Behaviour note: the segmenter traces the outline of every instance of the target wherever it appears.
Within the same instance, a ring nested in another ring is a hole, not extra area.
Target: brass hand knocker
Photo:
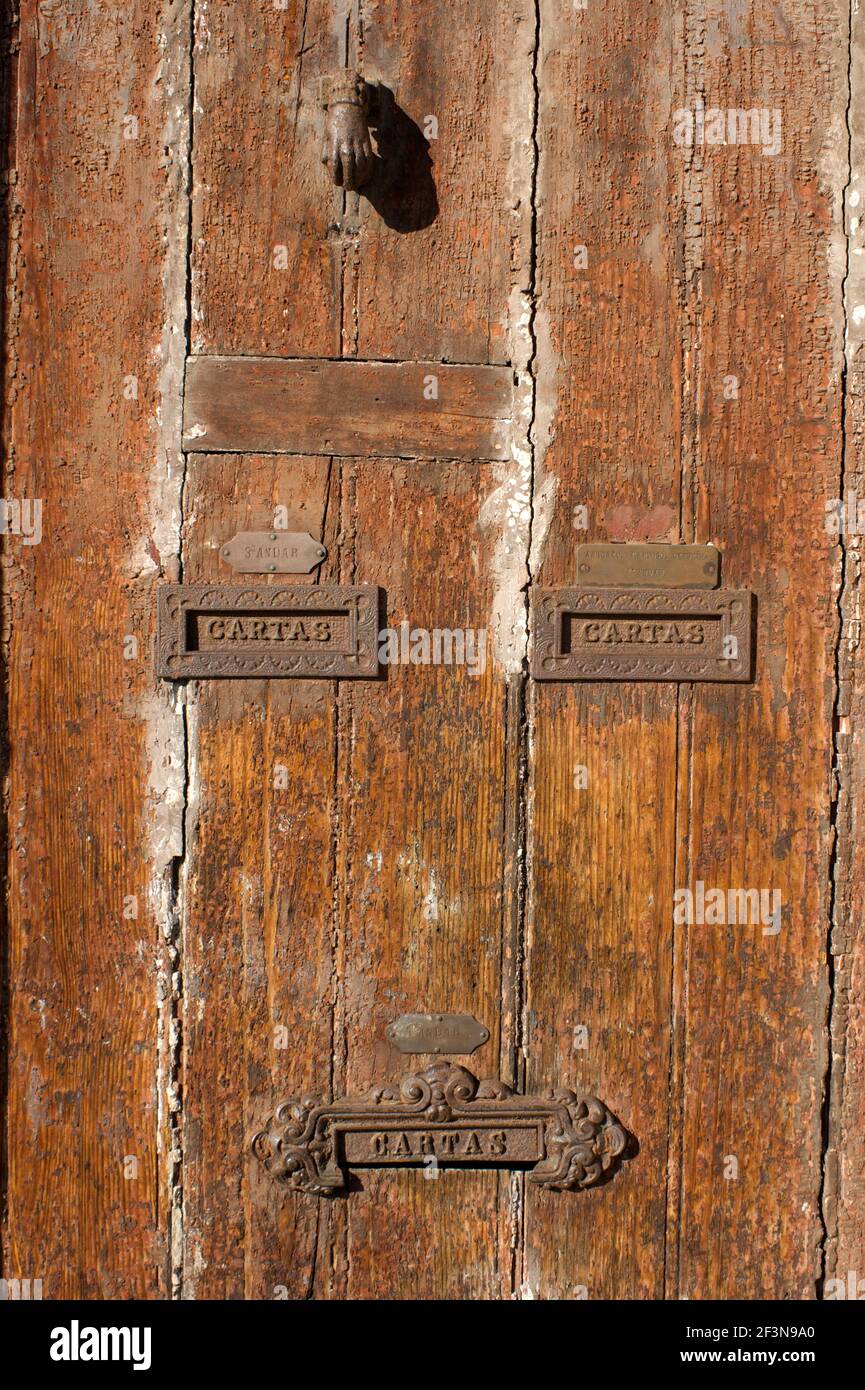
[[[345,70],[322,80],[322,102],[326,111],[325,138],[322,161],[329,166],[335,184],[349,190],[356,190],[368,182],[373,172],[374,158],[368,123],[371,105],[372,89],[358,73]]]

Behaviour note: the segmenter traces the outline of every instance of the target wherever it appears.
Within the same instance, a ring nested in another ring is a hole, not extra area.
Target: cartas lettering
[[[475,1157],[479,1159],[502,1157],[508,1155],[508,1137],[505,1131],[457,1129],[437,1131],[383,1131],[371,1135],[373,1156],[382,1159],[420,1160],[433,1155],[442,1159]]]
[[[583,641],[590,644],[603,644],[698,645],[706,641],[703,623],[691,621],[621,620],[593,620],[582,623],[581,633]]]
[[[225,617],[208,617],[205,627],[208,638],[214,642],[227,645],[238,642],[266,642],[271,643],[292,642],[315,643],[331,641],[331,625],[328,620],[319,618]]]

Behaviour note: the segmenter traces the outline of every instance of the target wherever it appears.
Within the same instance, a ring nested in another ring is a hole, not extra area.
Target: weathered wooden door
[[[447,0],[21,0],[7,23],[6,469],[8,713],[7,1111],[4,1275],[42,1281],[44,1298],[809,1298],[862,1264],[862,1031],[854,991],[862,978],[856,785],[861,776],[858,532],[826,523],[861,471],[859,195],[861,15],[844,0]],[[563,1087],[598,1096],[627,1137],[627,1149],[582,1191],[545,1188],[483,1132],[477,1151],[410,1150],[350,1170],[341,1196],[312,1195],[274,1181],[249,1144],[283,1098],[360,1099],[439,1062],[542,1099]],[[722,555],[721,587],[757,596],[752,678],[736,681],[536,680],[530,663],[535,592],[577,584],[577,545],[599,542],[713,543]],[[380,587],[383,666],[378,678],[159,678],[155,646],[158,592],[172,585]],[[348,69],[374,88],[375,173],[359,194],[336,186],[321,156],[328,79]],[[238,532],[305,533],[327,553],[306,575],[234,572],[223,550]],[[400,1053],[387,1030],[408,1014],[472,1016],[486,1036],[473,1054]],[[718,891],[769,907],[742,920],[676,913],[682,894]]]

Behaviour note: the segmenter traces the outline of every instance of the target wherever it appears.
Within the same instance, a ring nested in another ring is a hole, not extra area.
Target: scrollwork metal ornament
[[[444,1061],[404,1078],[400,1084],[373,1088],[368,1098],[325,1103],[308,1096],[284,1101],[251,1140],[252,1152],[274,1179],[290,1189],[314,1195],[329,1195],[345,1189],[349,1169],[435,1163],[441,1166],[494,1164],[505,1167],[531,1167],[530,1181],[550,1190],[584,1189],[599,1183],[626,1151],[629,1136],[601,1100],[562,1088],[543,1095],[520,1095],[500,1080],[480,1080],[464,1067]]]

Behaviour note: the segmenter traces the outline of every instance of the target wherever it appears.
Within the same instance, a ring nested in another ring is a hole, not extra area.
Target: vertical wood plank
[[[683,991],[678,1001],[682,1025],[683,1181],[675,1240],[679,1261],[676,1294],[692,1298],[813,1298],[821,1267],[822,1110],[826,1083],[832,744],[838,564],[824,531],[825,500],[837,496],[840,474],[841,293],[848,7],[840,2],[819,7],[795,0],[781,14],[759,3],[746,4],[735,14],[714,0],[690,11],[683,36],[686,60],[685,108],[702,92],[708,109],[758,108],[771,114],[770,139],[692,147],[687,180],[701,211],[692,239],[693,406],[697,422],[695,465],[688,491],[696,530],[721,548],[726,584],[754,589],[758,604],[756,682],[735,694],[722,686],[695,688],[686,883],[779,892],[782,925],[682,927]],[[730,376],[737,378],[736,395],[724,391]]]
[[[359,230],[351,261],[356,282],[355,323],[347,329],[354,353],[360,357],[410,359],[430,357],[461,362],[504,362],[512,360],[507,309],[515,282],[514,274],[524,257],[518,211],[530,188],[517,174],[513,143],[528,140],[531,98],[528,57],[534,29],[534,9],[526,0],[507,0],[492,7],[481,0],[450,0],[446,13],[400,0],[359,0],[360,39],[354,50],[366,79],[385,86],[384,119],[376,132],[379,155],[375,176],[358,201],[349,202],[346,222]]]
[[[248,1139],[274,1103],[291,1094],[322,1093],[331,1077],[333,839],[335,714],[332,683],[315,681],[198,682],[190,697],[191,744],[194,760],[184,895],[185,1088],[184,1095],[185,1296],[203,1298],[304,1298],[314,1282],[317,1227],[328,1223],[315,1200],[281,1193],[248,1158]],[[332,545],[337,521],[329,510],[330,462],[322,458],[286,460],[267,456],[189,455],[184,573],[189,582],[232,578],[218,551],[237,531],[269,529],[277,507],[286,507],[286,529],[308,531]],[[256,583],[279,583],[279,576],[256,576]]]
[[[8,624],[9,815],[8,1084],[3,1269],[6,1278],[41,1279],[45,1299],[156,1297],[168,1287],[168,1254],[158,1201],[157,993],[160,953],[159,900],[170,871],[172,813],[154,803],[154,759],[168,763],[174,717],[155,699],[148,661],[153,588],[171,528],[170,404],[159,425],[160,391],[171,371],[171,331],[182,333],[183,298],[175,299],[169,268],[181,204],[184,124],[169,93],[188,68],[188,7],[164,4],[87,7],[50,6],[22,0],[18,57],[7,401],[12,402],[6,444],[9,497],[41,502],[41,542],[30,547],[13,537],[3,571]]]
[[[185,1013],[185,1296],[194,1297],[304,1298],[314,1291],[326,1296],[333,1279],[329,1206],[277,1190],[246,1152],[249,1136],[274,1103],[294,1092],[324,1094],[332,1085],[335,691],[331,683],[294,682],[205,683],[192,692],[190,784],[194,801],[187,852],[184,943],[188,974]],[[207,7],[196,24],[191,258],[194,352],[333,357],[340,354],[343,251],[331,228],[333,201],[320,160],[319,76],[344,61],[344,9],[325,0],[286,6]],[[290,527],[322,535],[332,554],[320,576],[333,578],[339,567],[339,541],[332,501],[330,459],[201,455],[191,456],[185,511],[185,579],[228,577],[217,547],[239,530],[271,527],[276,504],[287,507]]]
[[[319,89],[320,76],[344,63],[345,8],[335,0],[289,0],[284,9],[271,4],[206,5],[198,8],[195,42],[194,173],[191,262],[193,303],[192,352],[339,357],[342,247],[331,231],[334,198],[321,157],[323,130]]]
[[[385,1023],[405,1010],[472,1012],[489,1026],[492,1040],[468,1065],[484,1074],[498,1072],[497,1056],[514,1045],[500,1033],[500,1021],[514,1016],[506,954],[515,890],[513,828],[506,802],[519,752],[508,710],[506,647],[521,613],[525,563],[518,497],[529,498],[519,439],[511,460],[499,469],[439,463],[414,472],[387,458],[343,466],[343,529],[353,535],[355,577],[376,568],[387,591],[389,627],[483,631],[488,646],[485,672],[399,664],[380,687],[343,691],[340,715],[348,769],[339,869],[345,892],[340,976],[344,983],[340,1032],[347,1089],[353,1092],[406,1066],[381,1039]],[[359,238],[346,257],[344,346],[357,356],[521,363],[526,350],[513,323],[530,276],[529,208],[533,10],[521,0],[493,9],[461,0],[443,33],[439,16],[399,3],[362,3],[356,56],[366,78],[384,83],[397,103],[380,134],[381,165],[366,198],[346,206],[346,231],[356,215]],[[402,1297],[482,1297],[511,1291],[511,1267],[499,1256],[510,1237],[509,1189],[494,1172],[464,1176],[476,1200],[456,1213],[453,1177],[426,1182],[421,1174],[369,1174],[345,1217],[346,1293],[365,1298],[385,1280]],[[394,1260],[389,1232],[407,1225],[453,1249],[452,1262]],[[361,1241],[382,1252],[378,1270],[350,1257]],[[438,121],[438,136],[425,147],[420,130],[429,115]],[[408,1058],[419,1068],[433,1058]]]
[[[243,1123],[262,1119],[261,1103],[298,1090],[354,1095],[424,1061],[399,1058],[381,1039],[385,1021],[432,998],[483,1016],[499,1042],[503,941],[514,848],[506,851],[505,674],[488,646],[484,673],[473,677],[464,667],[396,666],[383,681],[334,693],[299,682],[191,693],[192,807],[186,882],[187,1037],[185,1050],[187,1294],[272,1297],[277,1284],[298,1295],[367,1297],[385,1288],[414,1298],[509,1288],[509,1191],[495,1173],[464,1174],[478,1206],[455,1221],[455,1179],[428,1182],[421,1173],[364,1175],[350,1203],[324,1204],[278,1192],[242,1161]],[[458,94],[451,53],[440,41],[440,15],[402,7],[397,28],[407,36],[400,92],[410,107],[429,92],[460,108],[455,135],[467,164],[457,172],[456,144],[448,155],[450,204],[472,209],[463,223],[447,212],[434,247],[420,226],[387,227],[370,197],[370,264],[387,295],[359,290],[358,201],[334,199],[318,161],[317,67],[330,66],[338,7],[307,6],[304,46],[299,8],[279,14],[288,38],[263,13],[243,16],[244,46],[225,17],[199,22],[197,51],[193,258],[195,351],[500,361],[512,285],[524,285],[529,251],[511,160],[525,157],[527,65],[519,92],[505,80],[515,59],[497,44],[502,18],[466,3],[470,35],[481,33],[481,59],[460,39],[461,80],[488,82],[487,61],[499,63],[489,111],[474,141],[468,127],[478,101]],[[511,621],[499,597],[511,559],[503,502],[484,520],[484,505],[516,488],[513,466],[426,462],[419,468],[380,456],[361,464],[335,463],[320,491],[330,557],[322,577],[382,585],[411,627],[479,630]],[[286,460],[199,457],[191,467],[186,493],[187,543],[184,577],[192,581],[212,572],[223,530],[267,524],[260,507],[275,498],[274,479],[298,501],[313,495]],[[279,90],[258,79],[277,54],[295,56],[314,41],[314,53],[292,77],[298,143],[277,149],[283,115]],[[287,743],[292,773],[282,812],[298,837],[277,848],[265,785],[271,748]],[[385,44],[392,61],[400,45],[387,10],[369,5],[352,33],[350,52],[366,70],[365,45]],[[452,1257],[407,1264],[394,1248],[391,1228],[431,1232]],[[275,1056],[265,1035],[277,1007],[290,1022],[290,1057]],[[263,269],[271,240],[294,247],[283,279]],[[206,927],[214,902],[227,903],[227,918],[218,933]],[[243,1055],[247,1081],[235,1090],[234,1059]],[[413,173],[405,191],[409,204],[424,195]],[[475,1255],[494,1231],[486,1267]],[[262,168],[277,160],[262,196]],[[453,256],[454,235],[466,257]]]
[[[490,1041],[464,1063],[485,1075],[495,1073],[500,1039],[503,934],[509,906],[505,882],[505,680],[487,647],[487,616],[493,593],[490,538],[479,529],[480,500],[491,490],[490,466],[443,462],[419,469],[392,459],[343,464],[342,529],[353,534],[352,582],[381,582],[387,591],[387,626],[395,635],[459,630],[477,644],[472,665],[391,664],[383,681],[341,687],[341,834],[337,873],[342,889],[338,971],[343,982],[336,1049],[347,1094],[359,1094],[438,1060],[432,1056],[403,1057],[384,1039],[385,1026],[404,1012],[471,1013],[490,1028]],[[353,1297],[371,1297],[385,1280],[396,1297],[486,1297],[505,1272],[493,1270],[499,1186],[495,1172],[467,1176],[466,1203],[455,1203],[459,1180],[447,1172],[432,1182],[419,1169],[411,1174],[364,1174],[348,1210],[348,1248],[353,1253],[359,1244],[376,1252],[377,1265],[351,1260],[346,1291]],[[392,1231],[414,1229],[422,1248],[451,1248],[455,1261],[395,1259]]]
[[[527,1090],[567,1084],[600,1096],[639,1140],[639,1151],[607,1185],[566,1199],[527,1186],[523,1292],[538,1298],[656,1298],[662,1296],[670,1049],[670,895],[675,863],[677,732],[675,687],[611,685],[533,685],[529,692],[528,881],[523,1039]],[[671,17],[655,5],[617,2],[576,12],[566,0],[546,0],[540,5],[536,311],[537,437],[533,579],[545,585],[574,583],[575,546],[582,540],[677,540],[679,533],[681,343],[678,320],[681,291],[677,172],[665,143],[674,58]],[[539,500],[556,488],[549,521]]]

